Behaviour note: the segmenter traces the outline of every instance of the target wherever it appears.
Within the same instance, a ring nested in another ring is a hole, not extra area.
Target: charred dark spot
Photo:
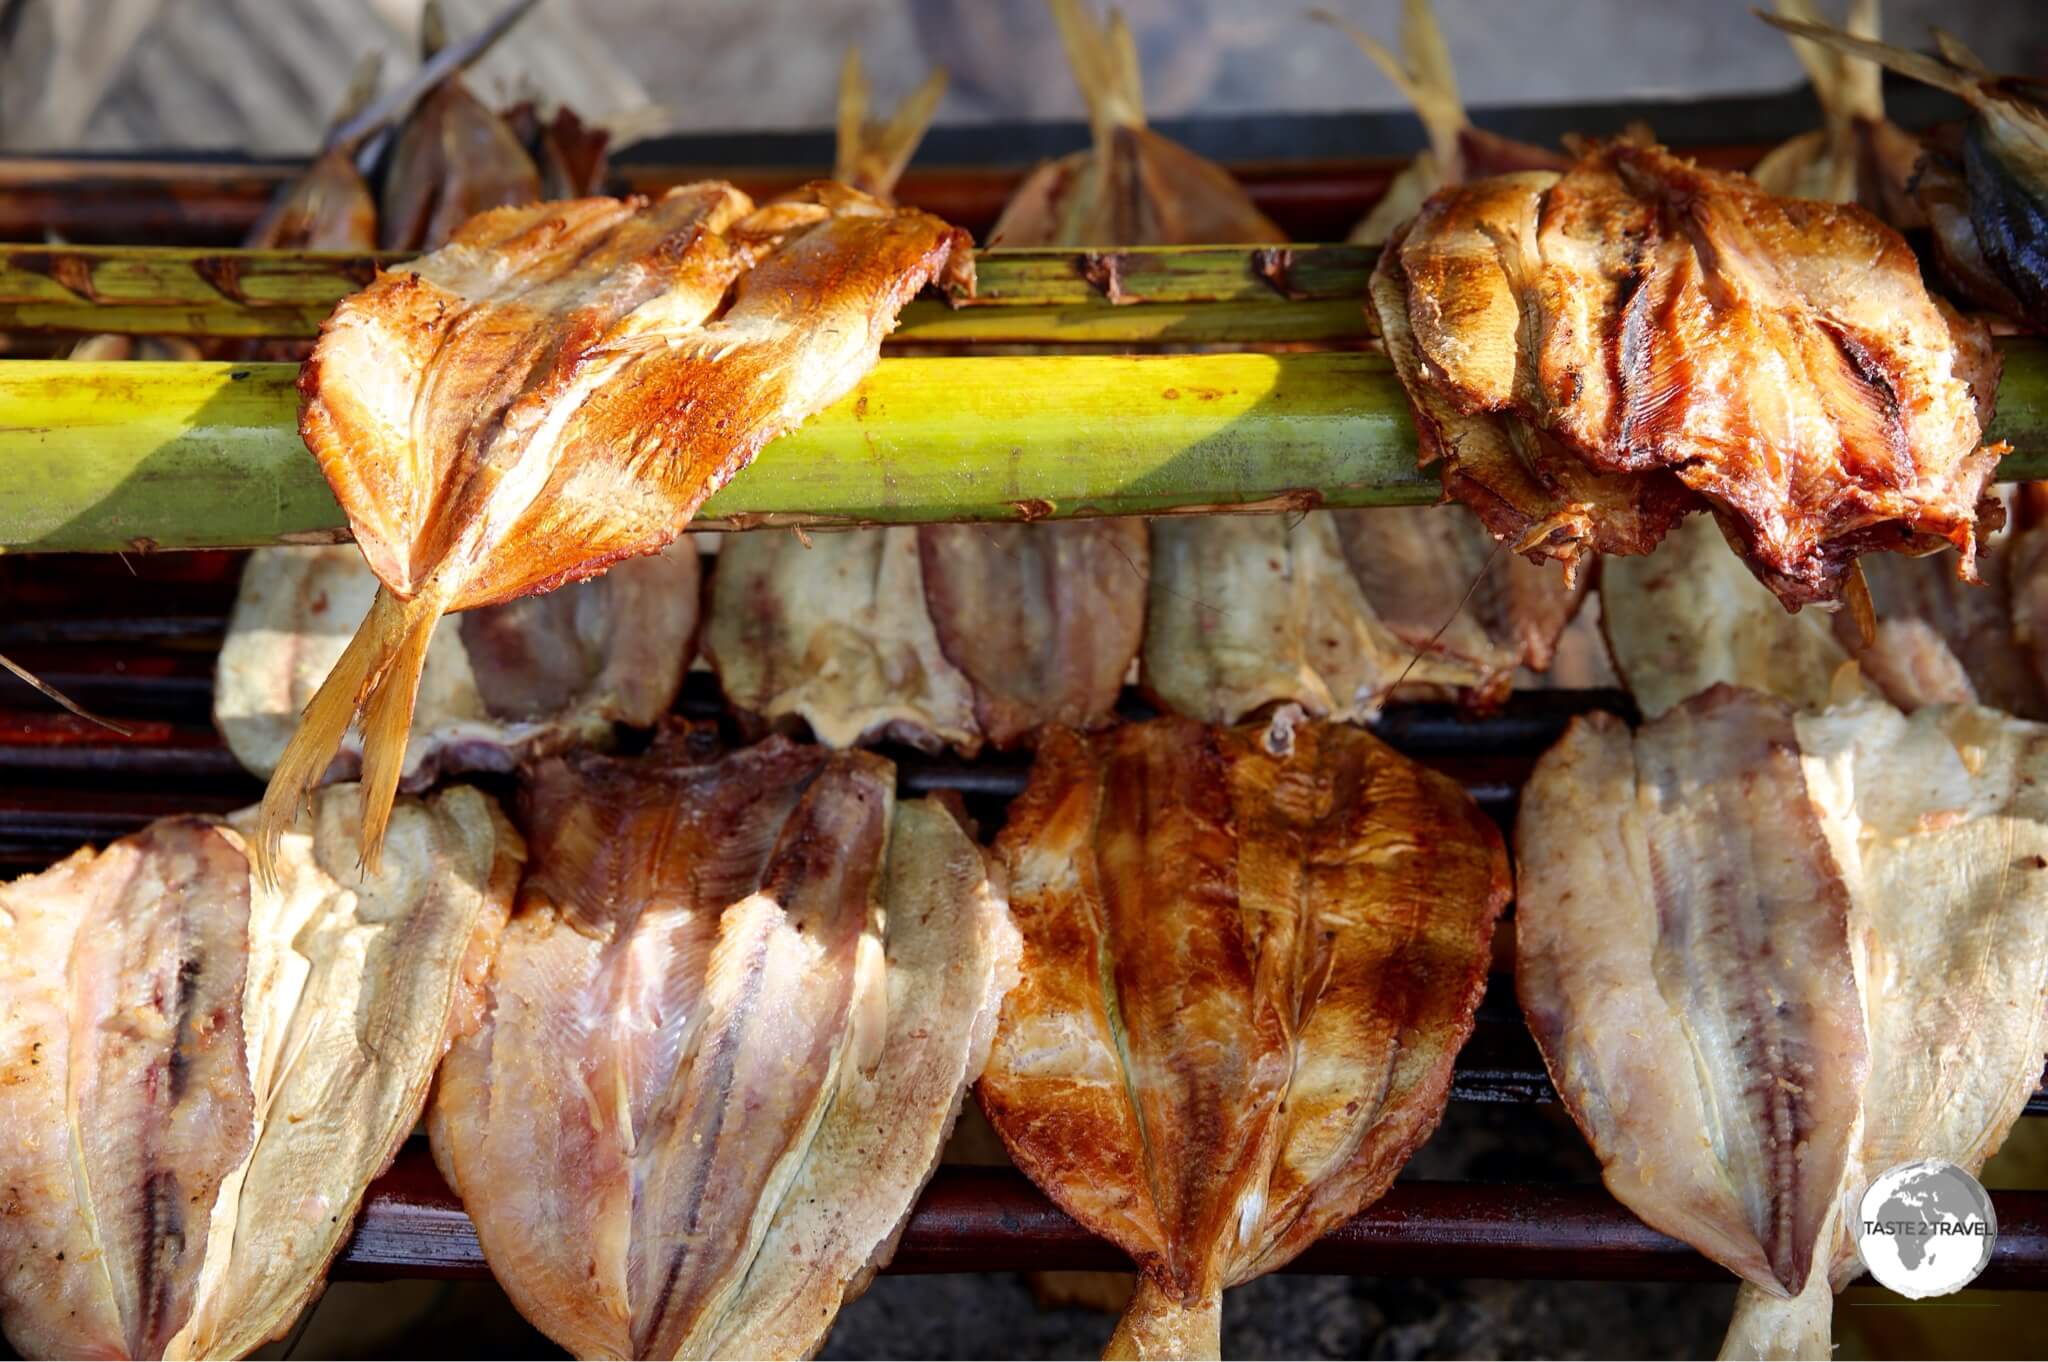
[[[1080,272],[1083,278],[1100,292],[1113,305],[1121,305],[1135,300],[1125,293],[1123,285],[1124,257],[1117,252],[1085,252],[1080,259]]]
[[[1291,278],[1295,255],[1291,248],[1268,247],[1254,250],[1249,258],[1252,272],[1281,295],[1291,300],[1309,299],[1313,294],[1296,286]]]

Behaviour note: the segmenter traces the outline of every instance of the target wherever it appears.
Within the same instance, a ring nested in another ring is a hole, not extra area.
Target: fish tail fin
[[[364,870],[375,872],[380,866],[382,846],[405,761],[406,747],[428,647],[441,614],[438,601],[417,599],[403,603],[399,640],[388,669],[375,684],[363,710],[364,747],[360,846]]]
[[[402,601],[380,586],[366,618],[302,714],[299,724],[270,778],[261,809],[255,852],[256,869],[264,884],[276,883],[274,871],[284,832],[295,823],[301,807],[339,749],[351,721],[369,705],[384,713],[384,741],[388,742],[389,706],[377,704],[414,634],[428,635],[440,612],[438,600],[424,596]],[[377,765],[381,757],[377,734],[365,734],[365,831],[374,823],[380,838],[395,788],[397,768],[402,767],[403,725],[409,719],[420,670],[416,662],[409,679],[402,682],[404,697],[399,713],[399,750],[388,778]],[[371,819],[378,784],[369,776],[373,769],[390,784],[383,798],[385,813]],[[375,864],[375,850],[366,837],[364,848],[365,863]],[[423,662],[424,641],[417,650]]]

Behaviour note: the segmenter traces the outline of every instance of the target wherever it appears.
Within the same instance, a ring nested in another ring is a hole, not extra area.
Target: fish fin
[[[1123,14],[1112,8],[1107,25],[1097,24],[1083,0],[1048,0],[1071,66],[1086,103],[1098,154],[1108,154],[1117,128],[1144,128],[1142,86],[1135,43]]]
[[[1914,79],[1947,91],[1974,105],[1983,104],[1984,98],[1977,77],[1946,62],[1920,53],[1851,34],[1824,25],[1786,18],[1754,10],[1758,18],[1786,33],[1811,40],[1851,56],[1874,62]]]
[[[1941,57],[1954,66],[1988,78],[1994,74],[1983,60],[1958,37],[1946,29],[1934,27],[1931,33]]]
[[[1327,10],[1312,10],[1309,17],[1339,30],[1349,37],[1414,107],[1445,177],[1454,174],[1460,152],[1460,135],[1469,122],[1461,100],[1447,48],[1427,0],[1409,0],[1404,9],[1401,33],[1402,54],[1398,55],[1351,22]]]
[[[427,651],[441,614],[438,601],[423,596],[401,603],[396,650],[383,674],[374,682],[363,709],[363,758],[360,848],[363,867],[372,874],[379,868],[382,846],[404,765],[408,738]]]
[[[276,885],[275,868],[284,832],[295,823],[308,794],[324,774],[351,723],[383,681],[406,641],[415,612],[425,611],[429,620],[438,617],[439,607],[429,596],[403,602],[380,586],[367,616],[305,709],[296,730],[274,770],[264,796],[255,843],[255,866],[264,885]],[[373,795],[365,791],[366,826]],[[407,690],[409,716],[411,691],[418,679],[416,671]],[[366,765],[375,758],[375,749],[366,747]],[[364,847],[366,862],[375,862],[368,846]]]
[[[134,730],[122,724],[89,711],[52,686],[4,655],[0,655],[0,666],[72,714],[124,737],[133,736]]]

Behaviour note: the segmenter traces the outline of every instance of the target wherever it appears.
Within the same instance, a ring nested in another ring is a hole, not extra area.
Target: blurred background
[[[593,119],[630,118],[633,131],[690,133],[827,127],[844,48],[857,42],[884,99],[910,90],[936,61],[953,73],[939,125],[1078,119],[1082,106],[1040,0],[546,0],[474,70],[473,88],[506,101],[538,90]],[[287,156],[311,151],[362,53],[383,50],[387,84],[416,64],[422,0],[0,0],[0,149],[26,150],[218,149]],[[1749,15],[1749,0],[1439,0],[1436,8],[1470,106],[1687,98],[1788,89],[1802,80],[1787,43]],[[1352,45],[1305,17],[1312,0],[1126,0],[1144,66],[1148,110],[1154,118],[1400,109],[1399,95]],[[2040,0],[1886,0],[1887,34],[1916,42],[1938,21],[2008,71],[2048,72],[2048,16]],[[1322,5],[1392,43],[1399,23],[1395,0],[1321,0]],[[446,0],[452,32],[481,26],[503,0]]]

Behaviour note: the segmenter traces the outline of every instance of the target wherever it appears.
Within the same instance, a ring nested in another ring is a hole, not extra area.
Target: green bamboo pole
[[[770,447],[709,504],[700,524],[732,528],[764,523],[830,525],[1423,503],[1436,497],[1435,479],[1415,472],[1413,435],[1401,392],[1383,360],[1366,353],[885,358],[851,396]],[[246,546],[339,539],[346,526],[314,462],[297,439],[293,365],[0,362],[0,551],[91,551]],[[2048,478],[2048,344],[2009,340],[1994,438],[2014,445],[1999,472],[2007,479]]]
[[[1398,386],[1384,362],[1365,354],[886,358],[850,397],[772,445],[705,508],[704,525],[849,524],[1143,513],[1242,505],[1356,505],[1430,501],[1436,488],[1414,471],[1413,437]],[[0,551],[105,551],[244,546],[339,539],[346,526],[320,472],[298,438],[294,365],[0,362]]]
[[[1353,341],[1366,334],[1360,305],[1373,254],[1364,248],[1342,245],[1283,248],[1211,247],[1080,251],[1053,249],[983,252],[978,258],[979,287],[975,299],[920,299],[907,310],[894,340],[911,343],[1089,344]],[[0,329],[250,338],[310,338],[337,301],[366,284],[378,266],[401,262],[405,256],[202,250],[184,248],[0,246]]]

